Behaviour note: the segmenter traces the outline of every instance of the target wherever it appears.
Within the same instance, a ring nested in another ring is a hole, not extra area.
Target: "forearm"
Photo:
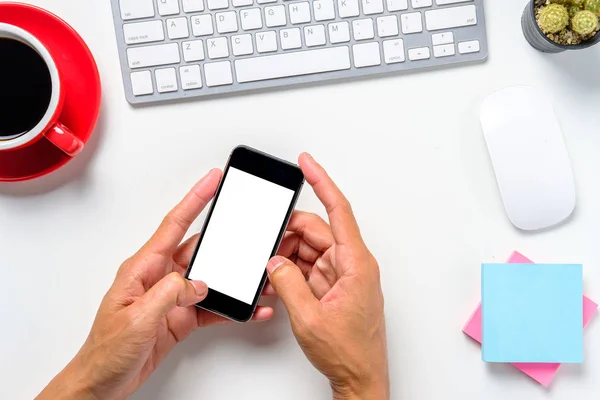
[[[90,381],[86,377],[85,371],[77,365],[77,360],[74,359],[52,380],[36,398],[36,400],[98,400],[92,393],[92,386]]]

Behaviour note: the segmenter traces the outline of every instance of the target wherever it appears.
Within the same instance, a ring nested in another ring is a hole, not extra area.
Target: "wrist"
[[[94,385],[91,378],[91,373],[89,375],[79,360],[77,355],[46,387],[36,398],[36,400],[98,400],[94,394]]]
[[[332,381],[331,384],[334,400],[386,400],[390,399],[389,383],[387,376],[383,379],[375,379],[350,382],[343,384],[337,384]]]

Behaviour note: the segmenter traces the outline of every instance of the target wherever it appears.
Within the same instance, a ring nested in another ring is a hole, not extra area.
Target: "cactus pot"
[[[558,53],[567,50],[580,50],[592,46],[600,41],[600,32],[596,34],[593,38],[577,45],[563,45],[556,43],[550,39],[540,30],[535,17],[535,4],[534,0],[532,0],[527,4],[522,17],[522,28],[526,39],[533,47],[540,51],[548,53]]]

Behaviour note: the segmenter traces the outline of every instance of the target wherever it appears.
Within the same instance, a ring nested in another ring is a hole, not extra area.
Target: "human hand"
[[[306,179],[326,208],[331,226],[317,215],[299,212],[294,213],[288,226],[288,231],[280,247],[279,256],[274,257],[267,266],[271,284],[282,300],[289,314],[294,334],[303,351],[312,364],[330,380],[335,399],[389,399],[389,382],[383,296],[380,283],[380,275],[377,262],[364,243],[349,203],[342,193],[320,165],[307,154],[301,154],[299,162]]]
[[[197,235],[180,244],[190,226],[214,195],[221,177],[221,171],[212,169],[166,217],[154,235],[137,253],[122,264],[112,286],[104,297],[87,340],[73,360],[39,395],[37,399],[95,399],[123,399],[138,389],[175,345],[183,340],[196,328],[227,322],[224,318],[193,306],[207,296],[208,288],[203,282],[187,280],[183,277],[198,240]],[[258,307],[252,320],[261,321],[270,319],[274,313],[271,307]]]

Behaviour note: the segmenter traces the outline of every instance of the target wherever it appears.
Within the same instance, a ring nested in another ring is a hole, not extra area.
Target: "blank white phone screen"
[[[210,288],[248,304],[252,304],[267,264],[294,196],[294,191],[234,168],[230,167],[188,277],[193,280],[203,280]]]

